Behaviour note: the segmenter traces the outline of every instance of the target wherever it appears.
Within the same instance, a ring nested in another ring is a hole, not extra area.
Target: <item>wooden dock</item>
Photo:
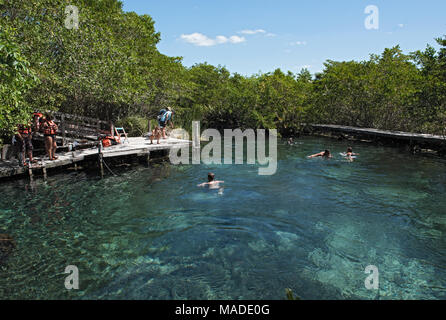
[[[112,158],[116,158],[124,156],[132,156],[139,157],[144,156],[148,158],[151,152],[161,150],[168,151],[173,147],[182,147],[190,145],[190,141],[186,140],[171,138],[160,140],[160,144],[156,144],[155,140],[153,145],[148,138],[140,137],[129,138],[124,143],[106,148],[102,148],[94,147],[76,151],[72,151],[57,153],[58,159],[51,161],[46,157],[43,158],[35,157],[38,163],[33,164],[29,167],[20,167],[17,159],[0,161],[0,179],[24,175],[28,175],[32,178],[35,173],[41,174],[46,178],[48,170],[70,166],[74,166],[88,160],[98,160],[98,166],[103,174],[102,159]]]
[[[395,139],[399,139],[417,141],[423,142],[442,143],[446,143],[446,137],[437,135],[425,134],[412,133],[397,131],[391,131],[383,130],[368,128],[361,128],[346,126],[335,125],[331,125],[311,124],[312,128],[330,131],[336,131],[344,133],[350,133],[367,135],[383,137]]]
[[[323,124],[310,124],[306,126],[311,127],[311,133],[320,132],[327,134],[332,137],[345,138],[352,138],[353,140],[376,141],[394,145],[406,145],[413,152],[421,152],[424,150],[436,151],[440,155],[446,155],[446,136],[427,134],[413,133],[397,131],[382,130],[370,128],[362,128],[346,126]]]

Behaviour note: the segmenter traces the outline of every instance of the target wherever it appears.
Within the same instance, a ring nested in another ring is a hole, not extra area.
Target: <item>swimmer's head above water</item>
[[[208,182],[197,185],[200,187],[208,186],[214,189],[219,187],[219,184],[224,183],[224,181],[219,181],[215,180],[215,174],[211,172],[209,173],[208,174]]]

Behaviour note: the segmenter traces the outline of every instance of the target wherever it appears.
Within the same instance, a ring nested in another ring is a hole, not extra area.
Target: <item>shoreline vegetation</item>
[[[18,123],[28,122],[34,110],[53,110],[110,121],[127,128],[132,137],[147,131],[147,119],[154,119],[161,108],[172,106],[176,112],[176,124],[188,130],[192,120],[200,120],[203,128],[245,128],[277,129],[280,136],[285,137],[297,135],[304,129],[300,123],[317,123],[441,135],[446,136],[446,36],[436,39],[440,50],[428,45],[426,49],[404,54],[398,45],[387,49],[381,54],[371,54],[367,61],[326,61],[324,71],[313,75],[305,68],[296,74],[278,69],[272,72],[247,76],[232,73],[224,67],[202,63],[189,67],[183,66],[181,57],[169,57],[160,53],[156,47],[162,36],[155,29],[155,23],[150,16],[123,11],[121,2],[117,0],[74,0],[69,3],[80,8],[78,29],[67,29],[65,25],[66,15],[66,0],[3,0],[0,4],[0,145],[8,142]]]

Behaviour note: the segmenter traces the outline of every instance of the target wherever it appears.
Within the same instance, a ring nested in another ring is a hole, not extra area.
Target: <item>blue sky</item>
[[[246,75],[273,71],[277,68],[287,71],[298,72],[305,66],[313,73],[322,71],[324,62],[328,59],[341,61],[348,60],[363,60],[368,58],[370,53],[380,53],[386,48],[399,44],[406,53],[425,48],[428,43],[437,48],[434,38],[446,35],[446,0],[407,1],[399,0],[321,0],[315,1],[281,0],[272,1],[254,0],[123,0],[125,11],[134,11],[139,14],[148,14],[154,19],[156,30],[161,33],[161,41],[158,46],[159,50],[166,55],[183,57],[183,63],[187,66],[202,62],[225,66],[231,71]],[[365,10],[370,4],[379,8],[379,29],[367,29],[364,24],[367,17]]]

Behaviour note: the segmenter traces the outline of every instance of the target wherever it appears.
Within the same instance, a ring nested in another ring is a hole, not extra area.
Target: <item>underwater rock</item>
[[[4,263],[8,257],[15,248],[16,244],[13,238],[7,234],[0,234],[0,265]]]

